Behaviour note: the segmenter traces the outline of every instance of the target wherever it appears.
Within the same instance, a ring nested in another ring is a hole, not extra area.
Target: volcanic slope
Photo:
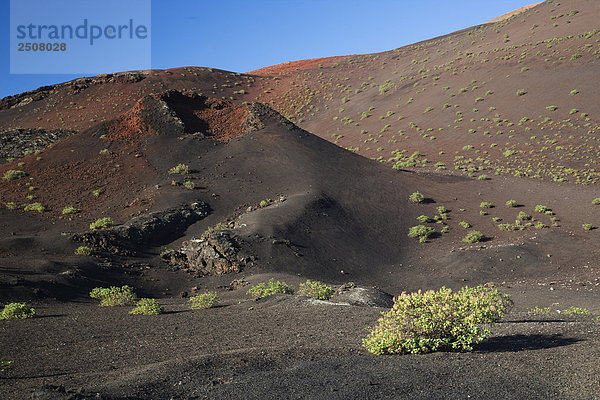
[[[588,184],[598,182],[600,111],[597,100],[600,91],[595,74],[600,56],[598,40],[600,8],[594,0],[575,0],[562,3],[547,1],[494,23],[488,23],[416,44],[377,54],[323,58],[286,63],[243,74],[193,67],[112,74],[80,79],[5,98],[0,101],[0,128],[86,129],[100,121],[112,119],[129,109],[141,96],[169,89],[188,90],[237,102],[264,102],[301,127],[343,147],[400,168],[419,168],[475,176],[509,175],[542,180]]]

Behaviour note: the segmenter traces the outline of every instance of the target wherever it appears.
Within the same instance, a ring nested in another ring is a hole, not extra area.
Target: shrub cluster
[[[185,175],[189,173],[189,166],[181,163],[176,166],[171,168],[169,171],[170,174],[180,174]]]
[[[136,304],[134,309],[133,309],[128,313],[134,315],[158,315],[163,313],[164,311],[163,307],[154,299],[148,298],[141,298]]]
[[[500,319],[512,303],[508,297],[492,287],[479,286],[472,288],[466,287],[457,292],[444,287],[437,291],[418,292],[410,294],[402,293],[395,301],[391,310],[383,313],[377,324],[363,341],[363,346],[372,354],[423,353],[446,350],[465,351],[472,350],[472,345],[479,342],[491,334],[489,329],[480,326],[480,324],[490,324]]]
[[[423,194],[417,191],[417,192],[412,193],[409,197],[409,201],[413,203],[420,203],[424,202],[425,198]]]
[[[101,306],[123,306],[136,304],[137,296],[134,292],[132,287],[127,285],[120,287],[112,286],[108,288],[96,287],[90,293],[91,298],[99,300]]]
[[[112,218],[108,217],[103,217],[90,224],[90,228],[91,230],[108,228],[114,225]]]
[[[411,237],[415,238],[419,238],[419,241],[422,243],[426,242],[428,238],[432,236],[434,232],[433,228],[422,225],[418,225],[410,228],[409,231],[408,236]]]
[[[476,243],[480,242],[484,239],[484,235],[481,232],[473,230],[468,232],[466,236],[462,239],[463,242],[468,243]]]
[[[190,309],[205,309],[210,308],[217,304],[219,300],[218,293],[209,291],[205,293],[200,294],[190,297],[188,301],[191,304],[189,305]]]
[[[332,298],[334,294],[334,291],[331,287],[324,284],[321,282],[308,280],[304,283],[300,284],[299,289],[299,293],[316,299],[323,300],[328,300]]]
[[[276,281],[272,278],[267,282],[262,282],[256,285],[249,289],[247,293],[251,295],[256,299],[258,299],[279,293],[288,294],[293,294],[295,289],[284,282]]]
[[[35,309],[31,307],[24,303],[10,303],[6,304],[4,308],[0,314],[0,320],[17,319],[23,319],[30,318],[36,315]]]
[[[23,171],[17,170],[9,170],[4,173],[3,178],[5,180],[14,180],[22,178],[28,175],[27,174],[27,173]]]

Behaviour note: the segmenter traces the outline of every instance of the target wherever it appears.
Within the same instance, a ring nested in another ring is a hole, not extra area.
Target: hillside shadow
[[[519,334],[515,335],[508,335],[490,338],[479,344],[473,347],[475,351],[484,353],[493,352],[510,352],[547,349],[571,345],[583,340],[581,339],[564,337],[560,334],[551,335],[537,334],[526,335]]]

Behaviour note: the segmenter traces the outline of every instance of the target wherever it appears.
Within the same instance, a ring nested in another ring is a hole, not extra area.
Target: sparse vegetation
[[[207,292],[190,297],[188,301],[190,309],[207,309],[212,307],[216,305],[219,301],[219,297],[217,293],[213,291],[207,291]]]
[[[334,290],[330,287],[318,281],[307,280],[307,281],[299,285],[299,293],[316,299],[323,300],[329,300],[334,294]]]
[[[468,243],[476,243],[480,242],[484,239],[484,235],[481,232],[473,230],[468,232],[466,236],[462,239],[463,242]]]
[[[433,228],[422,225],[418,225],[410,228],[409,231],[408,236],[414,238],[418,238],[421,243],[425,242],[432,236],[434,232]]]
[[[90,247],[86,246],[79,246],[75,251],[75,255],[88,256],[90,256],[92,252],[92,250]]]
[[[19,170],[9,170],[4,173],[3,178],[5,180],[14,180],[22,178],[28,175],[27,174],[27,173],[23,171]]]
[[[536,205],[535,208],[535,212],[544,214],[545,213],[550,210],[549,209],[549,208],[544,205]]]
[[[135,308],[130,311],[129,314],[134,315],[158,315],[163,313],[164,311],[163,307],[159,304],[157,300],[149,298],[142,298],[136,302]]]
[[[132,287],[127,285],[121,287],[113,286],[107,288],[99,287],[93,289],[90,293],[90,297],[99,301],[101,306],[126,306],[135,304],[137,297]]]
[[[517,218],[523,221],[527,220],[531,220],[532,218],[531,216],[526,213],[522,211],[520,212],[519,213]]]
[[[467,229],[471,228],[471,224],[469,224],[469,223],[465,221],[462,221],[458,224],[465,229]]]
[[[425,199],[425,196],[421,193],[417,191],[417,192],[412,193],[409,197],[409,201],[413,203],[423,203]]]
[[[513,200],[510,200],[506,201],[505,205],[508,207],[516,207],[517,205],[517,201]]]
[[[392,310],[383,313],[377,324],[363,341],[363,346],[372,354],[414,354],[448,350],[459,351],[472,350],[472,345],[479,342],[492,333],[487,329],[478,324],[491,324],[499,320],[512,303],[508,296],[500,293],[496,288],[479,286],[472,288],[466,287],[457,292],[444,287],[437,291],[418,292],[409,294],[403,293],[396,298]]]
[[[584,223],[583,225],[582,223],[582,228],[587,231],[589,231],[593,229],[593,225],[589,223]]]
[[[592,200],[592,204],[595,205],[600,205],[600,198],[595,198]]]
[[[0,320],[19,319],[24,319],[34,317],[36,313],[35,309],[29,306],[25,302],[17,303],[19,302],[14,302],[5,305],[0,315]]]
[[[588,309],[579,307],[572,306],[569,308],[561,311],[561,313],[567,314],[584,315],[590,315],[592,314]]]
[[[263,282],[256,285],[249,289],[247,293],[251,295],[256,299],[258,299],[279,293],[286,294],[294,294],[294,288],[288,285],[284,282],[279,281],[275,281],[273,277],[267,282]]]
[[[171,168],[169,171],[170,174],[180,174],[185,175],[189,173],[189,166],[181,163],[176,166]]]
[[[195,187],[195,186],[194,182],[187,180],[189,181],[185,181],[183,184],[184,187],[189,190],[193,190]]]
[[[62,210],[62,214],[64,215],[73,214],[79,213],[81,210],[71,206],[67,206]]]
[[[90,224],[90,228],[91,230],[104,229],[111,227],[114,225],[114,221],[109,217],[104,217],[98,219],[94,222]]]
[[[45,206],[44,206],[40,203],[36,203],[38,202],[34,203],[26,204],[24,208],[24,211],[28,211],[43,212],[46,210]]]
[[[424,215],[421,215],[416,218],[419,222],[426,223],[428,223],[432,221],[428,216]]]
[[[493,208],[493,207],[492,203],[488,202],[481,202],[480,204],[480,208],[489,209],[489,208]]]

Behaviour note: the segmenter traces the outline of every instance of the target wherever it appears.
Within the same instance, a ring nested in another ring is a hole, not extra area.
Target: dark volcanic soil
[[[0,361],[15,361],[11,369],[0,374],[0,399],[8,399],[383,398],[428,399],[595,399],[600,391],[599,366],[600,206],[591,202],[598,197],[599,114],[597,102],[597,3],[586,0],[567,2],[546,2],[499,21],[379,55],[348,56],[288,63],[244,74],[201,68],[107,74],[43,88],[0,100],[0,136],[11,143],[1,154],[0,177],[14,169],[27,175],[0,181],[0,302],[29,301],[39,313],[34,319],[0,322]],[[297,295],[277,295],[253,302],[247,288],[273,277],[296,287],[309,278],[334,286],[349,283],[397,295],[401,292],[492,283],[513,297],[515,307],[471,353],[440,353],[417,356],[373,356],[360,343],[385,308],[319,302]],[[151,317],[128,315],[129,307],[101,308],[87,296],[94,286],[132,285],[139,296],[157,298],[167,313]],[[215,289],[223,301],[216,307],[195,312],[187,308],[187,296]],[[409,228],[422,223],[436,231],[424,244],[407,236]],[[103,216],[112,218],[116,226],[91,233],[90,224]],[[482,233],[485,240],[470,245],[462,240],[471,229]],[[426,201],[416,205],[407,199],[415,191],[423,192]],[[74,254],[83,243],[91,247],[90,256]],[[565,313],[571,306],[588,310],[584,316]],[[43,211],[28,210],[38,202]]]

